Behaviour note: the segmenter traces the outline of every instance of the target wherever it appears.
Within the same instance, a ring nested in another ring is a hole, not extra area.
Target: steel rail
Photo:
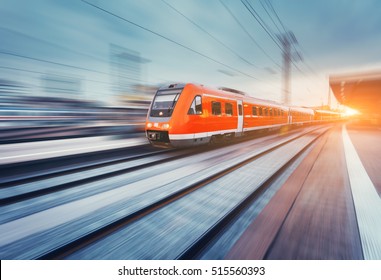
[[[200,180],[170,194],[151,204],[144,206],[139,210],[117,219],[89,232],[75,240],[73,240],[38,257],[40,259],[62,259],[94,242],[103,238],[114,232],[155,211],[185,196],[190,193],[195,191],[224,176],[261,157],[295,140],[312,133],[321,128],[315,128],[314,130],[302,133],[279,143],[264,151],[261,151],[255,155],[217,172],[213,175],[202,178]],[[198,248],[204,248],[207,243],[211,241],[216,234],[234,217],[244,208],[251,199],[258,194],[253,194],[252,196],[233,209],[222,219],[215,225],[214,225],[205,233],[190,247],[185,250],[182,254],[177,257],[180,259],[186,259],[191,258],[197,255]],[[309,145],[316,141],[322,134],[319,134]],[[277,170],[278,174],[284,169],[282,167],[281,170]],[[267,184],[263,184],[262,189]],[[303,152],[301,150],[298,155]]]

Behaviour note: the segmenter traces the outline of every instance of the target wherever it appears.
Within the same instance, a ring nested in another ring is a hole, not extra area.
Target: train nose
[[[147,133],[146,133],[148,140],[152,141],[153,142],[157,142],[168,143],[170,142],[169,138],[168,131],[163,131],[147,130]]]
[[[158,139],[159,134],[156,132],[148,132],[147,134],[147,138],[150,140],[154,141]]]

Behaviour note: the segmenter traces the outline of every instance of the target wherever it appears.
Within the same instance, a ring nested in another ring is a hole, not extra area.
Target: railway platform
[[[381,148],[378,144],[381,134],[379,129],[358,127],[350,125],[338,125],[321,138],[309,155],[305,158],[296,170],[288,179],[269,203],[241,236],[227,255],[225,259],[381,259],[381,238],[379,234],[381,225],[381,209],[380,188],[381,178],[379,172],[381,163],[377,159],[381,154]]]

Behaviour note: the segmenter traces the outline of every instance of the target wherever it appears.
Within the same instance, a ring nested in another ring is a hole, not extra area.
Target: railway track
[[[128,153],[125,148],[107,153],[107,156],[96,161],[85,161],[83,156],[79,157],[84,161],[80,164],[67,166],[57,169],[51,170],[38,174],[26,175],[17,180],[0,184],[0,206],[3,211],[0,219],[0,223],[2,223],[41,211],[88,196],[94,195],[111,189],[111,187],[105,187],[103,183],[99,187],[94,184],[100,181],[106,181],[111,178],[134,172],[136,173],[143,169],[149,169],[150,167],[181,158],[191,153],[201,152],[201,150],[153,150],[149,147],[141,147],[137,150],[136,147],[127,156],[122,154]],[[113,156],[116,152],[123,155],[118,157]],[[17,204],[17,211],[14,210]],[[76,195],[71,195],[73,191]],[[41,202],[41,197],[45,198]]]
[[[2,218],[0,230],[7,233],[0,240],[0,254],[3,259],[60,259],[64,258],[75,259],[119,259],[176,259],[198,258],[201,252],[212,242],[216,240],[222,231],[254,200],[259,198],[264,189],[273,181],[329,128],[316,128],[282,137],[280,141],[276,136],[226,146],[221,149],[190,151],[171,151],[129,160],[91,169],[85,168],[77,173],[86,178],[54,185],[57,175],[46,180],[52,180],[54,186],[48,188],[32,182],[4,189],[12,190],[19,187],[25,191],[34,185],[39,185],[34,191],[20,192],[18,199],[11,198],[2,208]],[[187,220],[197,216],[197,221],[193,221],[187,225],[181,223],[181,227],[168,234],[166,225],[171,228],[170,219],[178,220],[180,216]],[[251,169],[258,173],[255,180],[248,175]],[[62,174],[60,180],[65,180],[74,174]],[[264,167],[267,162],[278,162],[273,166]],[[280,154],[288,155],[282,160],[276,161]],[[167,221],[167,224],[159,224],[150,229],[159,221]],[[120,253],[124,249],[115,250],[111,248],[124,248],[125,253]],[[133,161],[132,167],[123,166]],[[224,197],[229,192],[231,200]],[[204,200],[209,197],[211,204]],[[236,184],[246,186],[241,189]],[[159,242],[165,236],[165,242]],[[213,203],[213,198],[219,199]],[[199,228],[196,232],[193,227]],[[213,206],[221,208],[216,210]]]
[[[137,132],[139,128],[132,126],[100,126],[88,126],[84,125],[82,126],[78,125],[51,126],[21,127],[4,129],[0,129],[0,145],[7,144],[42,141],[73,138],[84,137],[89,137],[107,135],[133,134]]]
[[[0,170],[3,175],[0,179],[0,188],[6,188],[27,183],[63,175],[87,170],[93,168],[101,167],[126,161],[149,155],[155,151],[147,145],[142,145],[144,146],[122,148],[106,151],[101,151],[57,157],[44,159],[32,160],[24,162],[7,164],[0,165]]]

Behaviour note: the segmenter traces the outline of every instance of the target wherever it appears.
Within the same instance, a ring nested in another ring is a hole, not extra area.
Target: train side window
[[[263,114],[263,108],[261,107],[259,107],[259,115],[262,116]]]
[[[201,96],[197,95],[192,102],[190,107],[188,111],[188,115],[198,115],[202,114],[202,100]]]
[[[230,103],[225,103],[225,114],[231,116],[233,115],[233,105]]]
[[[215,115],[221,115],[221,102],[218,102],[212,101],[212,114]]]
[[[264,114],[262,115],[267,116],[268,114],[268,108],[264,108]]]
[[[253,106],[252,109],[252,115],[256,116],[257,114],[257,107]]]

